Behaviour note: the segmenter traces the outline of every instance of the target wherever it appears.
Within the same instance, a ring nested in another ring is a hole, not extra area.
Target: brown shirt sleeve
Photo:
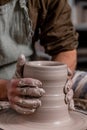
[[[6,4],[12,0],[0,0],[0,6]]]
[[[78,44],[78,35],[75,31],[75,30],[71,21],[71,9],[67,1],[68,0],[51,0],[51,2],[49,2],[49,6],[45,8],[47,8],[47,10],[46,17],[42,25],[41,26],[41,37],[40,35],[41,45],[43,45],[45,47],[46,53],[51,54],[49,55],[54,55],[59,53],[63,51],[73,50],[73,49],[77,48]]]

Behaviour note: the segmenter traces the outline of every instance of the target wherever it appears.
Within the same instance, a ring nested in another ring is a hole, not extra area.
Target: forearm
[[[8,83],[8,80],[6,80],[0,79],[0,100],[7,100],[7,88],[6,87]]]
[[[67,65],[72,71],[73,72],[74,72],[76,67],[77,61],[77,54],[76,50],[74,50],[70,51],[62,52],[57,55],[53,56],[52,60],[61,62],[67,64]]]

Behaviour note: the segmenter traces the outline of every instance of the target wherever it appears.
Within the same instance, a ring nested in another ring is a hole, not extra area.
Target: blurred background
[[[68,0],[69,3],[72,9],[72,21],[76,29],[76,30],[79,34],[79,40],[78,55],[78,62],[77,69],[83,70],[87,70],[87,0]]]

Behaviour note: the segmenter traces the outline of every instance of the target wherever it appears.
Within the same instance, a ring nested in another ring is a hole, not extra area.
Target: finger
[[[26,98],[28,99],[16,97],[14,99],[14,104],[19,105],[21,107],[32,109],[35,109],[41,106],[41,101],[38,99],[32,99]]]
[[[15,111],[21,114],[25,114],[26,115],[34,113],[36,109],[32,109],[26,108],[21,107],[15,104],[12,104],[11,107],[15,110],[17,110]]]
[[[30,86],[35,86],[33,87],[37,86],[35,87],[39,86],[37,87],[42,87],[42,84],[39,80],[31,78],[23,78],[19,81],[18,85],[19,87]]]
[[[17,93],[20,95],[32,97],[40,97],[44,95],[45,91],[43,88],[37,88],[39,87],[34,88],[30,87],[26,87],[22,88],[16,88],[16,92],[17,90],[16,94]]]
[[[24,55],[23,54],[19,56],[17,62],[15,73],[13,77],[14,78],[21,78],[23,75],[23,69],[26,62],[26,59]]]
[[[18,68],[19,67],[24,65],[26,61],[26,59],[24,55],[22,53],[18,58],[17,63]]]
[[[21,79],[23,78],[19,79],[21,80],[17,79],[12,79],[10,83],[9,82],[9,86],[7,90],[8,90],[8,95],[12,96],[11,95],[13,96],[16,95],[20,94],[23,95],[29,95],[34,96],[35,95],[37,97],[42,96],[44,94],[44,90],[43,89],[39,89],[38,87],[42,88],[41,87],[42,83],[38,80],[34,79],[26,78]],[[30,88],[30,91],[29,88],[27,88],[27,89],[26,91],[26,87],[31,87]],[[33,84],[32,81],[32,79],[33,80]],[[36,88],[38,89],[33,89]]]
[[[72,80],[70,78],[66,83],[65,87],[64,88],[64,93],[66,94],[71,90],[72,86]]]
[[[72,77],[73,75],[73,74],[70,68],[68,68],[68,79]]]

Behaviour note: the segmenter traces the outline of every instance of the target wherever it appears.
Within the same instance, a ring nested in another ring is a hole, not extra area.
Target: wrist
[[[6,80],[0,79],[0,100],[8,100],[7,95],[7,85],[9,81],[10,80]]]

